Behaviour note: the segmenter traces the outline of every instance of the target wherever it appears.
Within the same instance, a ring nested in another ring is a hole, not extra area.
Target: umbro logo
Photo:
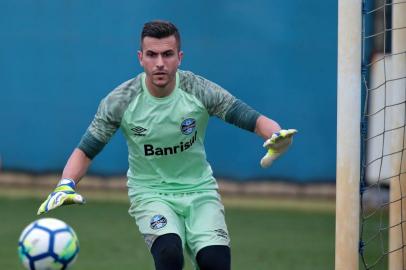
[[[145,136],[145,132],[148,130],[144,128],[139,126],[137,126],[133,128],[130,129],[134,132],[133,134],[137,136]]]

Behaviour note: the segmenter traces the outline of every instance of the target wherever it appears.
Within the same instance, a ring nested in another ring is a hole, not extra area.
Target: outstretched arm
[[[273,161],[285,152],[288,148],[292,141],[292,137],[297,131],[293,129],[285,130],[281,129],[278,123],[262,115],[240,100],[237,99],[228,92],[219,86],[207,80],[195,77],[195,80],[200,82],[195,84],[202,86],[200,90],[196,92],[196,96],[202,101],[210,115],[215,115],[229,123],[249,131],[254,132],[261,137],[266,140],[263,146],[267,149],[267,154],[261,159],[261,166],[265,168],[271,165]]]
[[[78,148],[76,148],[71,155],[66,164],[62,174],[62,178],[55,189],[41,205],[38,210],[37,214],[39,215],[45,213],[58,207],[63,205],[74,204],[84,204],[85,200],[82,196],[75,191],[76,185],[86,173],[88,168],[91,163],[91,159],[87,157],[83,151]]]
[[[41,205],[37,213],[40,214],[45,213],[62,205],[73,204],[85,204],[85,199],[75,191],[76,185],[86,173],[90,165],[93,158],[102,151],[103,147],[107,144],[120,125],[123,114],[132,98],[135,92],[133,85],[138,81],[136,80],[131,80],[121,85],[111,92],[101,101],[96,114],[93,120],[86,131],[78,145],[69,158],[64,168],[62,175],[62,179],[58,182],[57,186],[44,202]]]

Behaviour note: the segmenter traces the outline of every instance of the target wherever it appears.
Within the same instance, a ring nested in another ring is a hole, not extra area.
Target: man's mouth
[[[164,72],[154,72],[153,75],[157,75],[159,76],[162,75],[160,76],[165,75],[168,73]]]

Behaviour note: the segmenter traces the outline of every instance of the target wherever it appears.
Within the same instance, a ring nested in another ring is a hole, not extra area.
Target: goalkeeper
[[[94,118],[77,147],[71,155],[62,173],[62,178],[56,188],[40,206],[38,214],[45,213],[62,205],[86,203],[84,198],[75,191],[77,184],[85,174],[92,160],[109,141],[115,132],[120,128],[126,138],[129,152],[128,187],[128,193],[131,204],[128,212],[134,219],[152,255],[157,270],[181,270],[184,262],[183,249],[187,250],[198,270],[230,270],[230,240],[224,216],[224,209],[211,168],[207,161],[204,146],[204,138],[209,117],[214,116],[248,131],[254,132],[265,139],[266,154],[261,161],[261,167],[267,167],[288,148],[296,129],[282,130],[276,122],[260,114],[216,84],[191,72],[177,70],[183,57],[179,32],[174,24],[164,21],[153,21],[145,24],[142,30],[138,58],[144,72],[117,87],[102,100]]]

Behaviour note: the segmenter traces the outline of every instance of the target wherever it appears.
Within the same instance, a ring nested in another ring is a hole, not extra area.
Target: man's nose
[[[160,55],[158,55],[156,63],[157,68],[158,67],[163,67],[164,65],[163,57]]]

